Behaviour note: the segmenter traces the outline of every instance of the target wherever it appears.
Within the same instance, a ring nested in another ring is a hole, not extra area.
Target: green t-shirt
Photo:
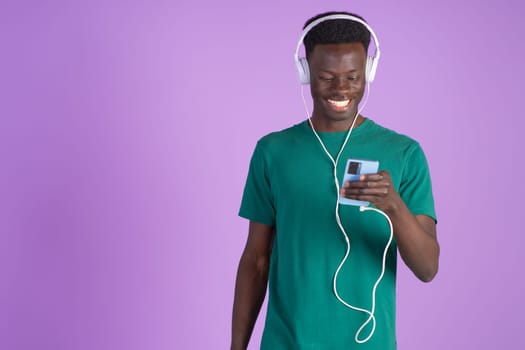
[[[368,314],[347,308],[336,297],[332,288],[334,275],[346,251],[345,239],[335,220],[335,210],[337,195],[333,177],[333,166],[306,121],[287,129],[267,135],[258,142],[252,157],[239,215],[247,219],[275,227],[276,233],[270,262],[268,307],[261,348],[270,350],[289,349],[364,349],[387,350],[396,348],[395,323],[395,290],[397,247],[394,240],[387,254],[385,274],[376,291],[376,329],[370,340],[363,344],[356,343],[354,337],[358,329],[368,319]],[[354,129],[338,163],[337,174],[341,183],[347,158],[379,160],[379,170],[389,170],[395,188],[414,215],[423,214],[436,219],[434,208],[430,177],[425,156],[417,142],[378,125],[369,119]],[[382,255],[389,237],[389,226],[384,217],[373,211],[360,212],[357,206],[341,205],[339,214],[350,240],[351,248],[349,257],[339,273],[337,282],[339,295],[351,305],[371,310],[373,285],[381,273]],[[319,133],[328,150],[335,159],[347,132]],[[360,333],[360,339],[366,338],[371,330],[371,323]]]

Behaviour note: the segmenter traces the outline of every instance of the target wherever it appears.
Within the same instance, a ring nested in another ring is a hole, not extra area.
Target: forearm
[[[269,262],[265,259],[258,261],[257,259],[244,253],[240,260],[237,276],[234,301],[232,323],[232,335],[231,350],[244,350],[247,346],[255,323],[265,296],[268,278],[268,272]]]
[[[438,271],[439,255],[439,246],[435,232],[435,226],[427,227],[422,223],[423,219],[419,219],[414,216],[406,206],[400,197],[395,206],[385,211],[392,221],[394,229],[394,233],[396,241],[401,257],[405,263],[421,281],[428,282],[434,278]],[[432,220],[429,218],[423,218],[427,220]]]

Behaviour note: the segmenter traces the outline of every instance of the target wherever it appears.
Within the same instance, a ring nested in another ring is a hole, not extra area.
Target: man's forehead
[[[312,54],[316,52],[326,54],[334,53],[338,53],[343,54],[349,52],[354,52],[358,51],[364,53],[365,53],[365,48],[361,42],[353,42],[349,43],[340,43],[320,44],[316,44],[312,52]]]
[[[309,58],[309,62],[320,64],[345,60],[348,61],[353,61],[357,63],[364,62],[366,55],[363,45],[360,43],[346,43],[342,44],[320,44],[316,45]]]

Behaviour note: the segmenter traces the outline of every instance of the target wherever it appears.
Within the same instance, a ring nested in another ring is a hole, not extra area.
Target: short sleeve
[[[269,176],[268,163],[261,145],[259,141],[255,149],[250,162],[249,170],[243,194],[239,215],[240,216],[249,220],[254,221],[271,226],[275,225],[275,208],[273,198],[271,191],[271,185]]]
[[[415,215],[426,215],[432,218],[437,222],[434,203],[431,180],[428,164],[424,153],[419,144],[417,142],[409,148],[403,172],[403,176],[400,185],[400,195],[411,212]]]

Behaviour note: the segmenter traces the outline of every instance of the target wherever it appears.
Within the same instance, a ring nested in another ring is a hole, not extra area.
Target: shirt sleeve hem
[[[267,218],[262,217],[248,214],[243,212],[239,212],[239,217],[246,219],[250,221],[254,221],[265,225],[273,227],[275,224],[274,220]]]

